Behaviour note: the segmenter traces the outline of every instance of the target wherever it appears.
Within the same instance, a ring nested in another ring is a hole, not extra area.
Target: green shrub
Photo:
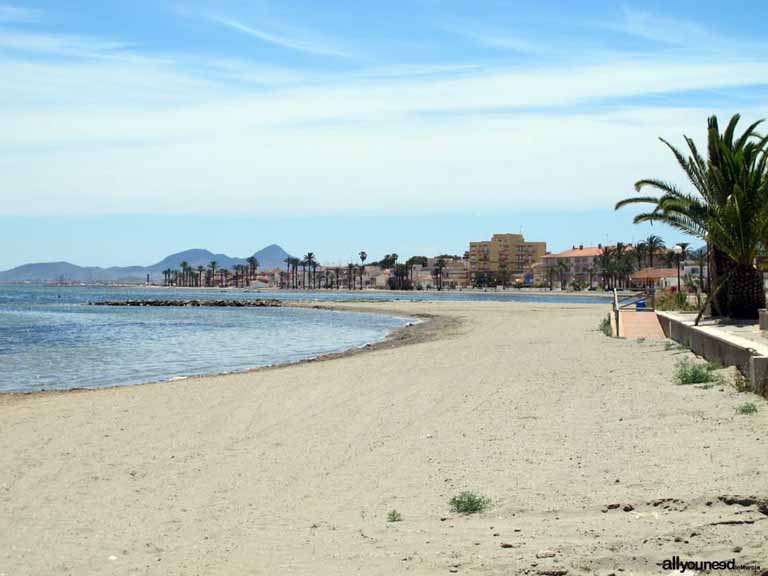
[[[482,512],[490,506],[490,499],[472,492],[470,491],[464,491],[450,500],[450,504],[452,511],[462,514],[470,514]]]
[[[691,363],[686,359],[677,364],[675,375],[675,384],[682,385],[717,383],[722,379],[714,372],[720,367],[712,363]]]
[[[657,294],[655,302],[655,308],[664,311],[696,311],[697,307],[688,301],[688,296],[686,292],[673,292],[663,291]]]
[[[605,316],[607,317],[603,318],[599,326],[599,330],[607,336],[612,336],[612,330],[610,316]]]
[[[387,521],[391,523],[398,522],[402,521],[402,516],[397,510],[393,509],[387,515]]]
[[[749,415],[757,413],[758,410],[756,404],[749,402],[740,405],[737,409],[737,413],[744,415]]]

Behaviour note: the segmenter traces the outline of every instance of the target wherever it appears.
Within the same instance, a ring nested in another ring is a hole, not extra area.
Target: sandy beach
[[[657,564],[676,555],[689,559],[755,561],[768,570],[768,503],[768,444],[768,402],[724,384],[707,389],[673,384],[674,366],[689,354],[659,342],[609,339],[597,330],[606,305],[493,302],[348,303],[350,309],[431,315],[439,320],[411,329],[411,335],[364,353],[247,373],[106,390],[0,397],[0,575],[97,574],[180,575],[367,574],[666,574]],[[493,501],[489,511],[467,517],[450,512],[448,500],[462,490],[473,490]],[[758,404],[758,414],[737,415],[736,407],[747,400]],[[386,522],[392,508],[402,514],[402,522]]]

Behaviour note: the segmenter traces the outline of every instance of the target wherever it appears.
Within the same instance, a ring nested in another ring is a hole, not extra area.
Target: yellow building
[[[494,234],[490,241],[470,242],[469,258],[470,268],[470,276],[473,283],[478,280],[478,275],[485,275],[488,283],[504,284],[509,282],[516,283],[524,283],[526,274],[531,274],[531,266],[540,261],[546,252],[546,242],[526,242],[522,234]]]

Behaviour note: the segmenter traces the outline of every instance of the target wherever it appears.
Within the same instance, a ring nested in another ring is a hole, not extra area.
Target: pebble
[[[536,554],[536,558],[540,559],[547,558],[551,558],[556,556],[556,552],[549,550],[545,550],[541,551]]]

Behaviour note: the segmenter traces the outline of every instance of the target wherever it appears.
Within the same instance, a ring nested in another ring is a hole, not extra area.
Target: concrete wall
[[[726,336],[717,335],[695,326],[690,325],[663,312],[657,312],[657,316],[664,332],[667,337],[687,347],[692,351],[710,361],[719,363],[725,366],[736,366],[750,381],[753,391],[768,398],[768,356],[760,356],[752,349],[731,340]]]

